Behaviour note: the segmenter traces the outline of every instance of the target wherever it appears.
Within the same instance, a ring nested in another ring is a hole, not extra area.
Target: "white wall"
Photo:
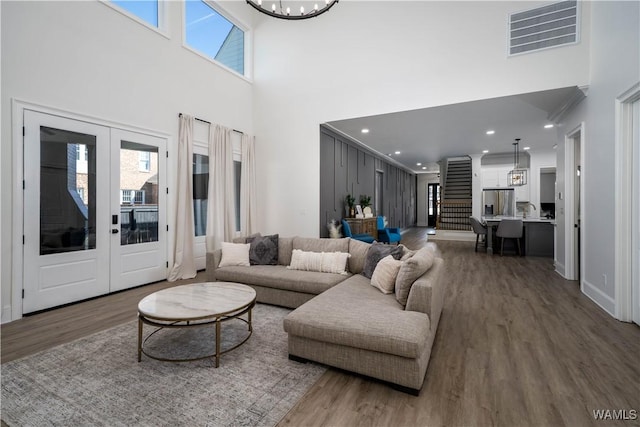
[[[585,131],[582,137],[582,148],[585,154],[582,169],[585,196],[582,223],[584,241],[582,289],[584,293],[611,314],[615,313],[614,236],[613,212],[615,197],[614,174],[615,98],[640,80],[640,2],[606,2],[592,3],[592,34],[589,90],[587,98],[564,120],[559,130],[558,181],[559,191],[564,191],[564,135],[585,121]],[[564,239],[560,242],[564,248]]]
[[[584,84],[588,82],[588,50],[589,18],[583,21],[584,36],[580,44],[510,58],[506,57],[506,22],[508,13],[548,2],[381,2],[352,2],[344,1],[320,18],[301,22],[263,20],[255,30],[254,119],[257,147],[260,205],[264,207],[259,228],[264,231],[313,236],[318,235],[319,183],[319,124],[327,121],[434,106]],[[589,6],[584,5],[583,17],[589,17]]]
[[[2,321],[8,320],[11,300],[12,252],[21,250],[21,242],[11,241],[12,211],[11,195],[13,185],[11,99],[14,98],[159,132],[170,134],[169,184],[174,185],[178,123],[177,113],[182,112],[252,133],[252,84],[182,47],[182,2],[167,2],[169,17],[168,39],[145,27],[98,1],[49,2],[21,2],[1,1],[2,54],[1,69],[1,158],[2,190],[1,223],[2,281],[1,289]],[[247,13],[239,19],[252,17],[248,8],[233,8]],[[170,208],[176,204],[169,200]]]

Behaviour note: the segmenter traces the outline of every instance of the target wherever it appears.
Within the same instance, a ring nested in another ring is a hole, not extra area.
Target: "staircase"
[[[444,180],[438,225],[437,227],[442,230],[458,230],[462,231],[471,230],[469,219],[472,213],[472,167],[471,158],[467,157],[457,157],[446,159],[445,175]]]

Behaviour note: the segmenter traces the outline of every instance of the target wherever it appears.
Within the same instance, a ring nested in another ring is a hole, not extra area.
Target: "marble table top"
[[[214,317],[237,311],[250,305],[256,299],[256,293],[254,289],[246,285],[227,282],[205,282],[178,286],[158,291],[143,298],[138,305],[138,310],[144,317],[162,320],[194,320]]]

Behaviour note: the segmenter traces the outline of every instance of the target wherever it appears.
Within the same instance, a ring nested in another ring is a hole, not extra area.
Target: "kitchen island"
[[[523,236],[521,240],[522,252],[523,255],[548,257],[554,257],[554,235],[555,219],[536,217],[528,217],[490,216],[485,216],[481,219],[487,226],[487,254],[493,254],[493,236],[498,225],[502,219],[522,219],[523,223]]]

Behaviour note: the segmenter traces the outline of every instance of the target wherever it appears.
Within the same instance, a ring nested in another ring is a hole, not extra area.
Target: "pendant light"
[[[263,5],[263,0],[246,0],[247,3],[255,9],[266,15],[276,18],[288,20],[299,20],[312,18],[321,15],[333,7],[340,0],[319,0],[316,2],[311,2],[305,10],[304,4],[309,2],[301,1],[285,1],[283,5],[283,0],[275,0],[269,1],[265,0],[265,5]]]
[[[527,184],[527,170],[519,167],[519,144],[520,138],[516,138],[513,144],[514,148],[514,168],[508,174],[507,181],[509,186],[521,186]]]

